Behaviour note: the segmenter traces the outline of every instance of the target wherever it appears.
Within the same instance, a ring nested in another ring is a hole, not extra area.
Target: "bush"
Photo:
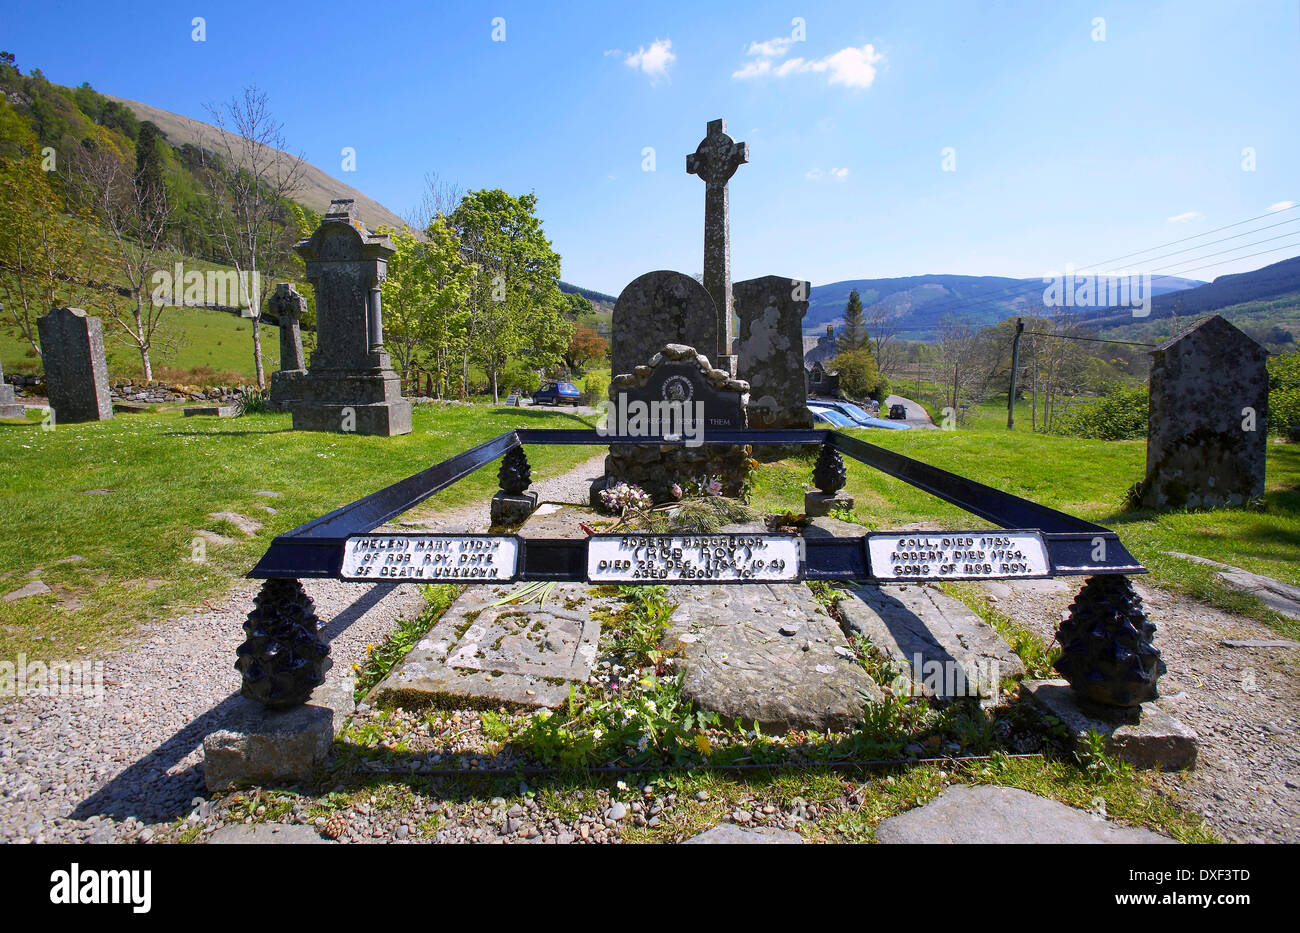
[[[1114,383],[1101,399],[1073,408],[1056,421],[1052,433],[1083,438],[1113,440],[1142,438],[1147,436],[1149,392],[1145,383],[1130,388]]]
[[[1275,435],[1286,435],[1290,426],[1300,424],[1300,351],[1273,355],[1268,361],[1269,381],[1269,429]]]
[[[888,394],[888,381],[879,371],[870,350],[860,349],[840,353],[831,361],[830,369],[839,373],[841,390],[848,395],[859,398],[870,397],[877,400],[883,400]]]
[[[516,360],[509,362],[499,377],[499,386],[503,394],[512,389],[518,389],[527,395],[536,392],[540,387],[540,380],[535,368],[530,368],[525,362]]]
[[[605,400],[608,396],[608,391],[611,378],[609,372],[595,371],[585,375],[582,382],[583,391],[594,400]]]

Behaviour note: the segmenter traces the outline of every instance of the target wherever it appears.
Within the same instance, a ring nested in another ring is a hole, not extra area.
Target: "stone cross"
[[[730,275],[730,253],[728,181],[740,165],[749,161],[748,143],[736,143],[726,132],[725,120],[717,119],[707,123],[707,134],[694,153],[687,156],[686,167],[688,174],[698,175],[706,185],[703,285],[714,300],[718,317],[718,356],[729,356],[732,351],[732,293]]]
[[[269,306],[278,316],[280,332],[281,363],[280,370],[286,372],[303,371],[305,367],[300,328],[300,318],[307,308],[306,299],[289,283],[278,283],[275,291],[269,300]]]

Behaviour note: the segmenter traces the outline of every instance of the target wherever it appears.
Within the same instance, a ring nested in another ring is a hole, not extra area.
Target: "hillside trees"
[[[499,400],[500,378],[508,362],[517,357],[538,368],[558,364],[571,339],[572,325],[563,316],[569,301],[558,289],[560,258],[546,237],[536,211],[536,196],[531,194],[514,197],[499,189],[467,192],[449,219],[459,235],[463,257],[474,266],[467,303],[469,311],[468,337],[461,359],[461,392],[466,392],[471,357],[485,370],[491,384],[494,400]]]
[[[240,283],[241,299],[252,313],[251,320],[257,387],[266,386],[260,334],[261,304],[266,290],[259,287],[260,276],[274,272],[276,260],[285,255],[284,237],[292,227],[287,202],[300,185],[304,164],[303,157],[287,155],[282,123],[273,116],[266,93],[251,85],[223,105],[207,108],[218,131],[209,143],[215,158],[200,150],[213,208],[209,214],[210,231],[228,263],[235,268]]]
[[[85,142],[72,160],[80,193],[101,228],[108,234],[110,246],[105,257],[114,275],[114,284],[126,292],[125,302],[113,298],[103,305],[119,333],[139,352],[145,381],[154,378],[150,353],[167,304],[149,300],[149,285],[169,226],[170,209],[164,177],[162,151],[157,148],[161,138],[153,124],[144,124],[153,131],[141,134],[141,147],[134,158],[117,148],[111,136],[98,126],[94,138]]]
[[[0,132],[13,144],[0,159],[0,209],[6,221],[0,225],[0,297],[3,301],[5,319],[13,325],[37,356],[40,351],[36,319],[57,306],[97,307],[102,294],[89,285],[101,250],[85,212],[66,213],[64,200],[51,184],[49,174],[42,170],[35,138],[17,120],[8,103],[0,99]]]
[[[858,291],[854,288],[849,295],[844,314],[845,324],[837,343],[837,349],[842,353],[860,350],[868,347],[868,337],[863,306]]]

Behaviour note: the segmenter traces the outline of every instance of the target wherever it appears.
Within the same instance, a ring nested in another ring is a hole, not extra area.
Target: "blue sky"
[[[403,214],[416,202],[428,170],[465,187],[533,191],[569,281],[613,294],[642,272],[665,267],[695,274],[702,266],[703,183],[683,170],[708,121],[721,116],[752,154],[731,183],[733,279],[775,274],[825,283],[851,278],[950,273],[1039,276],[1071,264],[1080,268],[1251,217],[1300,199],[1300,14],[1296,0],[1200,3],[747,2],[571,3],[207,3],[171,4],[35,3],[6,10],[0,45],[16,54],[20,68],[203,119],[205,103],[225,100],[251,82],[265,89],[291,143],[316,164]],[[1297,246],[1238,261],[1250,248],[1204,261],[1231,260],[1187,275],[1206,279],[1300,254],[1299,235],[1256,247]],[[1196,251],[1150,265],[1132,259],[1110,269],[1193,270]],[[1209,253],[1300,228],[1299,222],[1204,249]],[[356,172],[341,172],[342,147],[357,149]],[[206,42],[191,41],[193,16],[205,17]],[[492,41],[496,16],[505,20],[505,41]],[[643,171],[646,146],[654,149],[654,171]],[[1300,208],[1257,225],[1300,217]]]

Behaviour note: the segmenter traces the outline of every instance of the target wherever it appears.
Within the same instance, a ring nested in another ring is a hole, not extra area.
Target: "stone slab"
[[[531,489],[519,494],[512,494],[500,491],[493,495],[490,504],[490,518],[493,525],[515,526],[523,523],[537,507],[538,493]]]
[[[1139,715],[1126,721],[1112,719],[1115,713],[1081,702],[1064,679],[1025,681],[1021,685],[1022,695],[1041,711],[1058,719],[1079,743],[1090,729],[1104,737],[1107,750],[1142,769],[1176,770],[1192,767],[1196,761],[1199,738],[1196,732],[1153,703],[1142,703]]]
[[[115,400],[111,403],[114,413],[134,414],[149,413],[152,407],[150,403],[131,401]]]
[[[244,844],[325,844],[326,840],[312,827],[296,824],[264,823],[232,824],[221,827],[211,833],[206,844],[215,845]]]
[[[862,636],[892,660],[901,673],[893,688],[905,694],[931,696],[942,699],[979,695],[983,698],[998,697],[997,685],[1004,679],[1024,677],[1025,665],[1008,643],[985,621],[959,601],[928,585],[866,585],[854,588],[837,606],[849,630]]]
[[[1170,555],[1214,568],[1223,582],[1233,589],[1259,597],[1268,606],[1278,612],[1291,618],[1300,619],[1300,588],[1263,575],[1256,574],[1227,564],[1194,555],[1177,552],[1165,552]]]
[[[184,417],[199,416],[213,416],[223,418],[236,417],[239,412],[238,406],[232,405],[212,405],[208,406],[190,406],[183,409]]]
[[[80,309],[66,307],[53,309],[37,321],[40,340],[47,395],[57,424],[111,419],[113,414],[101,320]]]
[[[683,695],[729,722],[757,723],[766,733],[783,733],[792,729],[844,729],[861,720],[866,704],[881,702],[884,694],[850,654],[844,634],[803,584],[749,584],[736,586],[692,585],[669,587],[669,600],[678,605],[662,643],[672,656],[671,665],[684,673]]]
[[[5,602],[14,602],[28,597],[47,594],[51,592],[51,588],[42,581],[38,580],[33,580],[22,587],[18,589],[5,594],[1,599]]]
[[[731,824],[723,823],[685,840],[681,844],[707,845],[712,844],[730,845],[741,844],[805,844],[805,840],[796,832],[766,827],[744,828]]]
[[[840,490],[832,495],[816,490],[805,491],[804,500],[804,514],[810,517],[829,517],[832,511],[838,509],[852,509],[855,504],[855,498],[844,490]]]
[[[291,404],[293,430],[304,430],[339,433],[351,433],[370,436],[395,436],[412,433],[412,404],[406,399],[376,404],[315,404],[299,399]],[[350,432],[343,432],[344,419],[353,420],[355,429]]]
[[[351,675],[329,679],[314,691],[308,703],[283,711],[268,710],[259,703],[239,696],[222,727],[206,736],[203,743],[205,784],[210,792],[224,791],[237,783],[307,782],[312,779],[314,771],[328,762],[333,738],[340,731],[355,708],[353,697],[356,682]]]
[[[1254,640],[1224,639],[1219,642],[1223,647],[1244,648],[1269,648],[1292,649],[1300,648],[1300,643],[1289,640]]]
[[[410,708],[445,706],[495,709],[501,706],[524,708],[557,707],[567,701],[570,685],[587,681],[596,655],[601,623],[590,614],[596,606],[610,612],[615,608],[608,599],[592,596],[585,584],[558,584],[544,603],[490,605],[515,588],[510,586],[481,586],[467,589],[429,631],[374,689],[367,700],[377,705]]]
[[[1019,789],[986,785],[972,786],[952,786],[928,804],[882,821],[876,831],[877,842],[884,844],[1175,844],[1175,840],[1150,831],[1116,824],[1101,817]]]

